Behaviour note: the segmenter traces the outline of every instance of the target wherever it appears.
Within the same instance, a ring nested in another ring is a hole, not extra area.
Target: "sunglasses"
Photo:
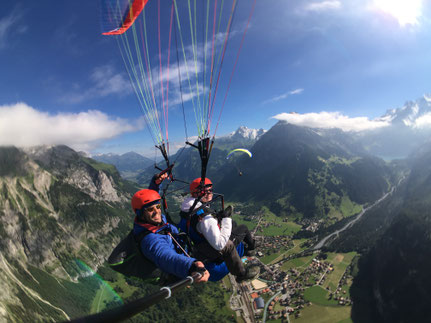
[[[162,209],[161,208],[161,204],[157,204],[155,205],[154,205],[150,207],[144,208],[143,210],[148,212],[152,212],[158,210]]]
[[[203,191],[207,194],[209,194],[213,192],[213,191],[212,187],[211,189],[206,189]]]

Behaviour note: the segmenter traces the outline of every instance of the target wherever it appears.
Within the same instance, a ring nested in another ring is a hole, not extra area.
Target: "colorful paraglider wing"
[[[101,5],[102,25],[103,35],[117,35],[122,34],[132,25],[143,9],[146,4],[149,0],[102,0]]]
[[[230,156],[236,152],[240,152],[245,153],[250,157],[252,157],[252,153],[249,150],[241,148],[237,148],[239,149],[234,149],[228,153],[228,154],[226,158],[227,159],[229,159]]]

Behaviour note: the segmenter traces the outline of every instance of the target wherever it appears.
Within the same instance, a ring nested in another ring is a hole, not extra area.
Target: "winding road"
[[[281,294],[281,292],[279,291],[270,298],[265,305],[264,309],[263,318],[262,322],[264,323],[266,322],[267,310],[269,305],[274,298]]]
[[[314,251],[322,248],[325,244],[332,236],[337,235],[341,232],[352,226],[368,211],[374,207],[379,204],[384,200],[391,194],[392,194],[396,187],[401,183],[402,179],[401,179],[397,186],[392,187],[392,189],[388,192],[384,194],[381,198],[376,201],[371,205],[364,209],[353,219],[340,229],[335,231],[324,238],[313,247]]]

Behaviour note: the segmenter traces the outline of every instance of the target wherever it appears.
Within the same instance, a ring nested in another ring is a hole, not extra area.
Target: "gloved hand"
[[[157,174],[156,173],[154,182],[158,185],[160,185],[163,181],[164,180],[168,177],[168,173],[164,173],[162,174]]]
[[[220,219],[226,218],[230,218],[233,212],[233,208],[232,206],[228,206],[224,211],[221,211],[217,213],[217,217],[222,218]]]
[[[192,265],[189,271],[189,274],[192,275],[198,273],[201,275],[199,278],[195,278],[195,282],[197,283],[202,282],[207,282],[210,275],[206,268],[205,268],[203,263],[199,261],[195,261]]]

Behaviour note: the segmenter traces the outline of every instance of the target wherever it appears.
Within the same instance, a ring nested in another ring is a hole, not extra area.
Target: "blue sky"
[[[225,135],[241,126],[268,129],[280,119],[297,120],[301,124],[342,124],[343,130],[355,130],[359,123],[361,130],[379,126],[379,119],[389,109],[402,107],[407,100],[414,100],[431,91],[431,14],[429,1],[411,0],[330,0],[322,1],[258,0],[246,36],[217,131],[217,136]],[[92,153],[109,152],[123,153],[132,150],[154,157],[154,145],[133,91],[116,42],[111,36],[101,36],[98,1],[79,0],[67,1],[7,1],[0,2],[0,145],[28,146],[43,144],[66,144],[76,149]],[[169,137],[172,148],[183,145],[185,136],[182,108],[174,99],[179,97],[179,87],[171,86],[169,111]],[[239,2],[229,43],[232,48],[239,48],[252,0]],[[221,87],[226,87],[237,51],[226,53]],[[192,138],[198,134],[192,117],[187,122],[188,137]],[[213,118],[214,126],[218,117],[217,113]],[[162,6],[172,2],[162,0]],[[226,93],[220,91],[219,100]],[[185,107],[191,110],[189,100]],[[172,66],[171,79],[175,70]]]

